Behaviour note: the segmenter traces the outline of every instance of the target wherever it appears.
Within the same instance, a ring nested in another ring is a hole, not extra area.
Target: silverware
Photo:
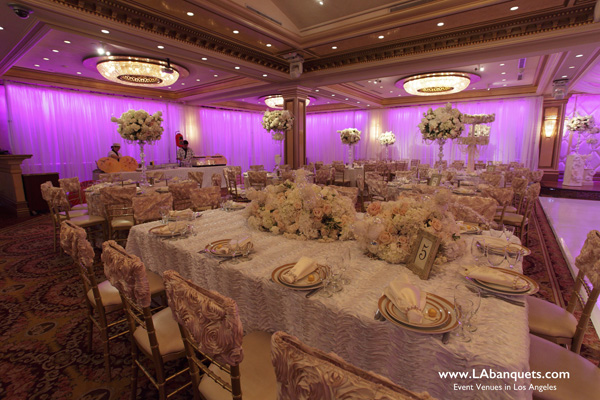
[[[308,298],[309,298],[315,294],[322,289],[323,289],[324,286],[322,286],[311,290],[307,293],[305,297]]]
[[[441,340],[443,344],[447,344],[449,342],[450,336],[450,330],[449,332],[445,332],[442,336]]]
[[[525,303],[521,301],[503,296],[502,295],[487,291],[485,289],[481,288],[479,291],[481,297],[484,298],[495,298],[517,306],[524,307]],[[475,293],[476,293],[477,289],[471,286],[467,285],[466,285],[468,289]]]
[[[381,313],[379,309],[375,312],[374,318],[375,320],[384,321],[386,320],[384,316]]]

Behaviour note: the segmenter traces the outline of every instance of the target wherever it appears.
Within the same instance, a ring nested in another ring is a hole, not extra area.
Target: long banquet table
[[[316,241],[299,241],[249,228],[243,211],[230,212],[212,209],[193,222],[196,235],[177,240],[164,240],[150,235],[148,231],[160,221],[132,227],[127,244],[127,251],[140,257],[149,269],[159,273],[172,268],[202,287],[217,291],[236,300],[246,333],[259,330],[272,332],[282,330],[294,335],[307,344],[338,355],[359,367],[376,372],[411,390],[428,392],[434,397],[442,399],[484,399],[531,398],[531,392],[514,389],[520,385],[529,386],[529,378],[485,378],[497,372],[520,373],[528,371],[529,345],[527,308],[515,306],[494,298],[482,298],[477,318],[478,329],[467,344],[452,338],[448,344],[441,344],[441,334],[427,335],[405,330],[391,323],[373,320],[378,300],[387,284],[401,273],[407,271],[405,267],[371,259],[363,254],[355,241],[327,243]],[[271,271],[281,265],[295,262],[304,254],[324,263],[328,255],[350,250],[353,260],[346,273],[351,282],[340,292],[328,298],[319,294],[307,299],[304,293],[290,290],[270,281]],[[470,254],[461,259],[441,266],[434,266],[430,279],[424,282],[408,271],[411,282],[423,290],[442,296],[452,301],[454,286],[463,279],[458,270],[472,261]],[[251,234],[255,249],[249,261],[223,261],[200,251],[211,241],[239,237]],[[472,373],[468,379],[441,378],[438,373],[456,371]],[[496,388],[481,391],[477,385],[488,385]]]
[[[211,176],[215,173],[223,175],[223,170],[226,166],[220,165],[218,166],[186,167],[158,169],[148,169],[147,172],[164,172],[165,178],[170,179],[177,177],[180,179],[188,179],[188,172],[204,172],[203,182],[202,187],[207,187],[211,185]],[[137,181],[141,179],[141,172],[137,171],[131,172],[118,172],[123,180],[130,180]],[[222,187],[225,187],[224,178],[222,181]]]

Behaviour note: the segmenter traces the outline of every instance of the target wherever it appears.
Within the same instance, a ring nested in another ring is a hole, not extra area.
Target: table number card
[[[439,186],[441,181],[441,174],[433,174],[429,180],[428,185],[431,186]]]
[[[430,271],[437,254],[441,240],[440,238],[426,231],[421,230],[418,236],[407,264],[408,268],[422,279],[426,281],[429,277]]]

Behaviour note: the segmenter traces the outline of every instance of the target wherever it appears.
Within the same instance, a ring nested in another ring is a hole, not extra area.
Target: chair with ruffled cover
[[[376,172],[377,170],[377,165],[374,163],[368,162],[363,165],[363,169],[366,175],[367,172]]]
[[[126,242],[129,230],[135,225],[132,204],[132,200],[136,195],[136,187],[122,187],[114,186],[100,189],[100,198],[105,210],[105,214],[107,219],[108,231],[108,238],[119,241]],[[119,237],[122,232],[126,233],[123,237]]]
[[[322,399],[359,399],[400,400],[433,399],[426,393],[415,393],[395,384],[385,377],[359,368],[345,361],[334,353],[326,353],[318,349],[307,346],[295,337],[280,331],[272,334],[271,345],[271,357],[277,380],[277,398],[281,400]]]
[[[534,183],[541,182],[542,179],[544,175],[544,171],[542,170],[536,170],[534,171],[530,171],[529,174],[528,178],[530,183]]]
[[[486,172],[481,173],[480,177],[483,181],[489,185],[496,187],[500,187],[499,186],[502,180],[503,176],[501,173],[497,172],[490,172],[486,171]]]
[[[529,180],[531,170],[529,168],[523,167],[514,168],[515,176],[524,178],[528,180]]]
[[[192,206],[195,211],[201,211],[210,209],[214,209],[218,208],[221,198],[221,189],[212,185],[211,187],[193,189],[190,191],[190,195]]]
[[[456,160],[451,163],[450,167],[455,169],[459,171],[464,169],[465,162],[463,161],[465,160]]]
[[[579,354],[584,336],[587,329],[591,314],[600,292],[600,232],[592,229],[588,234],[579,256],[575,259],[575,263],[579,271],[566,310],[555,304],[529,295],[526,300],[529,304],[529,328],[531,333],[558,344],[567,346],[573,352]],[[587,288],[586,278],[592,283],[593,287],[584,306],[579,322],[574,315],[574,312],[580,292],[583,287]]]
[[[53,209],[51,206],[51,202],[58,193],[57,193],[50,189],[54,187],[51,181],[48,181],[41,184],[40,187],[41,196],[46,202],[50,211],[50,215],[53,223],[54,234],[53,235],[54,247],[54,251],[56,251],[57,245],[57,238],[59,234],[60,228],[60,222],[66,219],[65,211],[59,211],[57,216],[53,213]],[[58,199],[59,203],[59,210],[66,209],[67,205],[70,212],[71,217],[83,215],[87,214],[87,210],[71,210],[70,204],[67,199],[66,203],[62,202],[61,199]]]
[[[535,183],[526,188],[523,205],[521,213],[505,213],[503,219],[503,224],[508,225],[515,226],[516,229],[515,234],[520,236],[521,242],[526,244],[528,240],[529,222],[530,217],[538,200],[541,188],[540,183]]]
[[[137,196],[132,199],[132,207],[135,224],[140,224],[161,219],[160,210],[162,209],[173,210],[173,197],[171,193],[160,194],[156,193],[149,195]]]
[[[88,311],[87,319],[88,343],[88,352],[92,349],[93,330],[95,326],[99,331],[103,346],[105,371],[109,381],[111,380],[110,357],[110,341],[120,337],[128,332],[124,316],[110,318],[110,316],[122,310],[122,302],[118,290],[107,281],[97,283],[94,267],[95,254],[84,229],[75,225],[70,221],[61,222],[60,240],[61,246],[77,266],[84,286],[85,300]],[[109,336],[109,330],[117,329],[119,333]]]
[[[252,171],[263,171],[265,170],[264,165],[250,165],[249,168]]]
[[[476,162],[474,165],[474,169],[477,170],[486,170],[487,166],[486,166],[485,162]]]
[[[324,163],[320,161],[318,161],[314,163],[315,169],[315,174],[317,170],[321,169],[324,165]]]
[[[395,171],[408,171],[408,169],[409,161],[405,160],[401,160],[403,161],[399,161],[396,163],[396,167]]]
[[[77,176],[72,178],[67,178],[59,179],[59,184],[62,189],[66,192],[67,196],[75,194],[77,196],[78,204],[71,206],[71,210],[87,210],[87,204],[83,201],[83,197],[80,182]]]
[[[387,201],[388,193],[388,184],[386,181],[379,179],[372,179],[367,176],[365,180],[366,185],[368,192],[368,197],[371,201],[375,200],[382,201]]]
[[[185,356],[185,349],[178,325],[174,319],[171,308],[167,307],[153,314],[151,308],[151,296],[149,276],[142,261],[137,257],[126,253],[124,249],[112,240],[103,244],[102,258],[105,274],[112,285],[118,289],[127,318],[130,335],[132,360],[131,383],[131,398],[136,399],[138,373],[140,369],[147,377],[151,383],[159,392],[159,399],[165,400],[171,395],[192,384],[188,382],[167,396],[166,384],[173,378],[188,370],[188,368],[166,377],[165,363],[179,359]],[[148,358],[154,366],[154,374],[144,366],[142,357]]]
[[[529,305],[530,349],[530,370],[540,372],[543,378],[547,372],[569,372],[569,379],[552,380],[533,377],[531,383],[536,386],[553,385],[555,390],[534,393],[534,399],[587,399],[598,398],[600,391],[600,371],[597,366],[579,355],[584,335],[587,330],[590,318],[600,293],[600,232],[594,230],[589,232],[580,254],[575,261],[579,272],[566,310],[552,303],[528,295],[526,299]],[[593,287],[588,293],[588,298],[579,321],[572,314],[575,308],[580,291],[588,286],[584,279],[588,278]],[[558,345],[563,344],[569,346],[570,351]]]
[[[440,170],[441,169],[445,170],[446,169],[448,168],[448,162],[447,160],[443,160],[440,162],[441,161],[436,161],[434,165],[434,169]]]
[[[520,177],[515,175],[512,180],[511,186],[514,192],[514,197],[512,206],[507,206],[506,212],[515,213],[521,213],[523,204],[524,204],[525,192],[527,188],[528,183],[528,179]]]
[[[352,187],[340,186],[330,185],[329,187],[334,189],[342,196],[349,198],[352,202],[353,206],[356,207],[358,199],[359,191],[359,187]]]
[[[173,210],[183,210],[191,207],[190,191],[197,188],[197,182],[193,181],[182,181],[184,182],[173,183],[169,184],[169,191],[173,196]]]
[[[192,171],[188,172],[188,180],[192,180],[198,183],[199,187],[202,187],[203,185],[204,173],[203,171]]]
[[[222,184],[222,175],[217,173],[213,173],[211,177],[211,185],[217,187],[221,188]]]
[[[242,200],[246,198],[244,187],[237,183],[237,174],[235,169],[226,167],[223,171],[223,175],[224,175],[227,188],[228,194],[231,195],[234,200]]]
[[[413,167],[418,167],[418,166],[420,163],[420,159],[411,159],[410,161],[410,165],[411,169]]]
[[[154,185],[160,181],[164,180],[165,178],[165,173],[162,171],[152,171],[146,173],[146,176],[150,185]]]
[[[496,211],[496,215],[494,216],[494,220],[499,223],[503,223],[504,216],[506,212],[506,209],[512,201],[514,196],[513,188],[500,188],[493,186],[487,186],[482,189],[482,194],[483,196],[492,198],[498,202],[497,210],[500,209],[500,212]]]
[[[295,178],[295,171],[291,170],[281,170],[281,181],[284,182],[288,180],[291,182],[294,182]]]
[[[84,210],[75,211],[71,212],[69,203],[66,194],[63,189],[55,187],[47,187],[45,191],[48,198],[48,203],[55,228],[54,243],[54,251],[56,251],[56,238],[60,230],[61,222],[65,220],[69,220],[74,224],[85,229],[94,227],[98,227],[101,229],[103,239],[106,238],[107,228],[106,219],[100,216],[91,215],[85,214]]]
[[[423,180],[424,179],[428,178],[429,168],[430,170],[430,165],[428,164],[419,164],[417,167],[418,175],[419,179]]]
[[[315,179],[315,183],[319,185],[327,185],[331,183],[332,179],[332,170],[333,168],[328,169],[326,168],[316,169]]]
[[[455,215],[455,219],[464,221],[477,223],[485,225],[489,225],[493,222],[498,202],[494,199],[489,197],[467,196],[453,195],[451,197],[451,204],[449,207],[449,211]]]
[[[342,162],[342,164],[333,163],[334,173],[334,177],[333,182],[340,185],[345,186],[350,181],[346,182],[345,177],[345,166]]]
[[[168,299],[171,305],[175,319],[179,324],[184,341],[192,379],[195,398],[201,397],[205,399],[239,399],[252,400],[274,399],[277,392],[277,384],[271,360],[270,347],[271,335],[264,332],[253,332],[243,337],[243,328],[235,301],[216,292],[206,290],[182,278],[176,271],[165,271],[164,276]],[[205,366],[207,362],[211,363],[209,367]],[[203,372],[202,378],[199,371]]]
[[[251,170],[249,171],[248,172],[248,184],[253,188],[257,190],[261,190],[265,188],[267,185],[267,172],[265,171],[255,171]]]
[[[504,173],[504,186],[507,187],[512,186],[512,182],[515,176],[515,172],[513,171],[506,170]]]

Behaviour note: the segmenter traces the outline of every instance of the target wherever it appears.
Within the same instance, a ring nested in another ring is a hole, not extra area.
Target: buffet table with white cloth
[[[227,166],[203,166],[201,167],[190,167],[186,168],[182,167],[165,169],[148,169],[147,172],[164,172],[165,178],[170,179],[177,177],[180,179],[188,179],[188,172],[204,172],[202,187],[206,187],[211,186],[211,178],[214,172],[223,176],[223,169]],[[139,181],[141,178],[141,171],[134,171],[132,172],[118,172],[123,180],[128,180]],[[222,187],[226,187],[224,177],[222,180]]]
[[[482,298],[476,324],[478,329],[467,344],[451,338],[449,344],[442,344],[441,334],[428,335],[403,329],[387,321],[382,322],[374,319],[378,301],[385,287],[407,269],[401,265],[395,265],[365,256],[354,241],[326,243],[317,241],[300,241],[248,228],[244,211],[230,212],[210,210],[192,222],[196,234],[180,239],[162,239],[149,234],[149,229],[161,223],[155,222],[136,226],[131,229],[127,243],[127,251],[140,257],[149,269],[159,273],[172,268],[202,287],[219,292],[236,300],[246,333],[259,330],[272,332],[282,330],[294,335],[307,344],[328,352],[334,352],[356,366],[381,374],[413,391],[428,391],[433,397],[441,399],[486,399],[531,398],[531,392],[515,389],[520,385],[529,386],[529,380],[522,375],[529,370],[529,341],[527,307],[519,307],[494,298]],[[272,271],[283,264],[294,263],[302,256],[309,256],[324,264],[329,255],[350,250],[353,259],[346,273],[351,282],[330,298],[317,294],[309,299],[305,297],[306,292],[294,291],[270,281]],[[469,253],[460,260],[440,266],[434,266],[430,280],[423,281],[408,271],[410,281],[422,290],[453,300],[454,287],[465,279],[458,271],[473,260]],[[251,234],[254,250],[249,259],[227,261],[202,252],[206,245],[220,239],[234,239]],[[441,378],[439,373],[457,371],[469,373],[469,378]],[[521,377],[490,378],[490,373],[521,373]],[[477,385],[491,386],[488,390],[479,390]],[[464,385],[461,391],[455,385]]]

